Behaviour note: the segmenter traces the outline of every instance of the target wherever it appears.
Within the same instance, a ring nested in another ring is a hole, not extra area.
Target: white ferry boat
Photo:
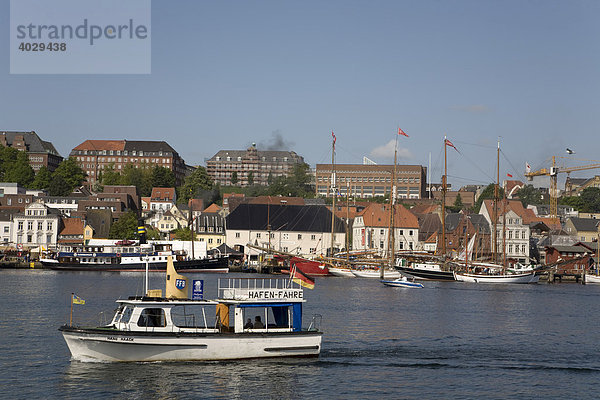
[[[320,315],[314,316],[308,328],[302,329],[302,306],[304,300],[302,287],[286,279],[265,279],[243,278],[219,279],[218,298],[214,300],[188,299],[185,278],[174,271],[171,261],[167,273],[166,297],[131,297],[126,300],[118,300],[119,307],[109,325],[96,327],[79,327],[71,323],[60,328],[72,356],[72,360],[92,362],[123,362],[156,361],[223,360],[270,357],[318,357],[321,347]]]

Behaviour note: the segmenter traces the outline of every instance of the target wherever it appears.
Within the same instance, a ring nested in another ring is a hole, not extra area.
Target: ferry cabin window
[[[145,327],[166,327],[166,321],[165,317],[164,310],[160,308],[145,308],[142,312],[138,320],[138,326]]]
[[[132,312],[134,308],[127,306],[120,306],[120,308],[117,313],[115,320],[116,323],[120,322],[124,323],[128,323],[131,317]]]
[[[243,317],[244,325],[249,318],[254,325],[256,320],[256,316],[260,316],[260,320],[264,324],[266,328],[289,328],[291,327],[290,323],[292,319],[292,309],[288,306],[275,306],[271,307],[244,307]]]
[[[209,307],[209,310],[204,309],[208,306],[194,305],[180,305],[172,307],[170,315],[174,325],[181,328],[204,328],[209,327],[207,321],[207,315],[213,316],[216,315],[215,306]]]

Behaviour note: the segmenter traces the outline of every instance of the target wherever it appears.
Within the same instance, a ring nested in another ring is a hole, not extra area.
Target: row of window
[[[335,179],[339,182],[386,182],[391,183],[391,177],[339,177]],[[397,178],[397,183],[420,183],[420,178]],[[324,176],[319,176],[317,179],[318,182],[328,182],[331,180],[330,177]]]
[[[169,152],[157,151],[159,152],[147,152],[132,150],[134,151],[129,152],[126,150],[121,151],[119,150],[97,150],[99,151],[91,150],[80,150],[75,152],[77,153],[75,154],[84,155],[129,155],[129,153],[134,156],[138,155],[142,157],[145,153],[148,156],[154,155],[163,156],[163,155],[168,156],[172,154]]]
[[[526,230],[507,230],[507,239],[519,239],[519,234],[521,239],[527,239],[527,235]],[[499,229],[497,235],[498,233],[498,237],[502,237],[502,229]]]
[[[53,228],[53,221],[46,221],[46,230],[50,232]],[[37,230],[39,231],[43,230],[44,221],[38,221],[37,224]],[[23,230],[24,226],[24,221],[18,221],[17,224],[17,229],[19,230]],[[32,230],[34,226],[34,221],[27,221],[27,228],[28,230]],[[7,232],[8,227],[6,226],[5,226],[3,231]]]
[[[215,156],[215,161],[221,161],[224,159],[223,158],[219,156]],[[226,162],[227,161],[232,161],[234,157],[229,156],[225,157]],[[288,160],[288,157],[283,157],[281,160],[285,162],[289,161]],[[242,157],[240,156],[239,156],[235,158],[238,161],[242,161]],[[272,161],[277,161],[278,159],[276,156],[272,157]],[[262,161],[266,161],[267,157],[263,156],[261,158]]]

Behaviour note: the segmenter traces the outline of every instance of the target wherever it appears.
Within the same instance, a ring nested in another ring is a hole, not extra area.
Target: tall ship
[[[228,258],[225,254],[214,258],[206,254],[205,247],[192,250],[192,243],[180,241],[158,241],[140,244],[136,241],[123,240],[117,241],[92,239],[86,245],[62,247],[57,253],[49,254],[39,260],[43,266],[52,270],[77,271],[166,271],[168,258],[172,257],[175,268],[182,271],[191,272],[206,272],[225,273],[229,272],[228,263]]]

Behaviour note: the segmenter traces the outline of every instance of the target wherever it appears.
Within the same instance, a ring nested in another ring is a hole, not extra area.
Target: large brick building
[[[36,173],[43,165],[51,171],[55,170],[63,159],[55,148],[51,142],[44,141],[39,137],[35,131],[28,132],[12,131],[0,131],[0,144],[5,147],[11,147],[28,153],[29,163]]]
[[[294,165],[304,162],[304,158],[292,151],[263,151],[257,150],[256,145],[254,144],[246,150],[221,150],[211,158],[207,160],[207,172],[214,183],[226,186],[232,185],[232,177],[237,173],[237,185],[246,186],[253,184],[261,185],[265,186],[269,184],[269,179],[273,179],[281,176],[289,176],[293,171]]]
[[[336,186],[342,195],[346,194],[347,187],[352,194],[350,195],[364,198],[369,197],[383,196],[390,193],[392,185],[393,165],[335,164]],[[396,165],[397,198],[418,199],[426,198],[426,168],[419,165]],[[317,164],[315,174],[316,195],[331,197],[332,164]]]
[[[186,173],[186,167],[184,161],[170,145],[163,141],[142,141],[120,140],[86,140],[71,151],[70,156],[75,157],[81,167],[88,175],[87,181],[90,185],[98,182],[98,176],[104,168],[112,164],[116,172],[121,172],[128,163],[137,167],[144,166],[159,166],[167,168],[174,172],[177,186],[181,184]]]

